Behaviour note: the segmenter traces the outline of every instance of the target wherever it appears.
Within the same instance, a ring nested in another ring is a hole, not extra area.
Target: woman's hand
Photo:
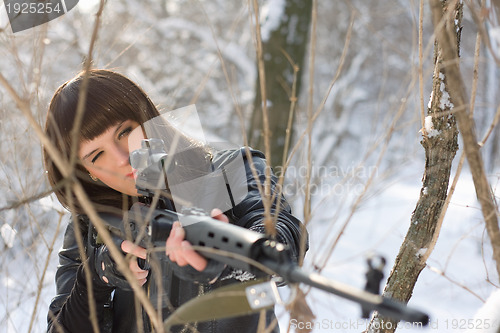
[[[131,254],[137,258],[146,259],[147,255],[146,249],[136,245],[130,241],[126,240],[121,243],[121,248],[123,252]],[[150,271],[146,270],[142,270],[138,265],[136,258],[132,258],[129,263],[129,268],[141,286],[147,281],[147,277]],[[104,276],[103,279],[104,281]]]
[[[180,223],[175,221],[172,230],[172,231],[166,242],[166,253],[170,260],[180,266],[184,266],[189,265],[199,271],[203,271],[207,265],[207,259],[202,256],[194,250],[192,248],[190,243],[185,240],[185,232]],[[227,223],[229,223],[228,217],[219,209],[213,209],[211,212],[211,217],[220,221]]]

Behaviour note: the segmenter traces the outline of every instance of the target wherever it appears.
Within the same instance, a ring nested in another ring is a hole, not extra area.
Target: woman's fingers
[[[137,257],[144,259],[146,259],[147,255],[147,251],[143,248],[131,242],[131,241],[126,240],[121,243],[121,248],[125,253],[129,253]]]
[[[137,280],[138,280],[140,285],[142,286],[147,280],[147,275],[148,277],[149,271],[147,270],[143,270],[138,266],[137,261],[138,260],[131,260],[129,264],[129,267],[132,272]]]
[[[197,252],[196,251],[192,249],[191,244],[187,241],[183,241],[181,245],[181,250],[183,254],[183,258],[187,263],[188,264],[194,268],[199,271],[203,271],[206,268],[207,264],[207,260]]]
[[[229,221],[228,217],[224,214],[223,213],[220,209],[216,208],[212,210],[210,216],[211,214],[211,217],[220,221],[224,222],[229,223]]]
[[[186,260],[184,252],[182,248],[182,242],[184,241],[185,237],[185,230],[184,230],[179,222],[176,222],[175,231],[173,237],[174,237],[173,242],[173,247],[176,261],[179,266],[186,266],[189,262]]]
[[[180,244],[179,240],[178,239],[178,235],[176,238],[177,231],[181,226],[179,222],[177,221],[173,223],[172,229],[169,236],[166,241],[166,255],[173,261],[175,261],[175,252],[176,247],[175,245],[179,246]]]
[[[146,260],[147,255],[147,251],[143,248],[131,242],[132,241],[124,240],[121,245],[121,249],[126,253],[132,254],[133,256],[141,258]],[[136,278],[141,286],[147,281],[147,277],[150,271],[141,269],[138,265],[137,261],[134,257],[133,259],[129,261],[129,268]]]
[[[173,226],[172,231],[166,242],[166,253],[169,257],[172,262],[176,262],[180,266],[184,266],[189,265],[196,269],[196,270],[201,271],[205,269],[208,261],[194,250],[192,248],[190,243],[185,240],[185,232],[180,223],[176,221]]]
[[[181,226],[179,222],[174,222],[172,228],[171,232],[169,236],[166,241],[166,254],[172,262],[176,262],[180,264],[177,257],[177,251],[180,247],[180,244],[184,238],[184,236],[182,233],[177,230],[181,228]]]

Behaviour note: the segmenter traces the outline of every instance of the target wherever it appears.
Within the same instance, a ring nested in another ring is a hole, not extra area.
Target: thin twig
[[[317,13],[317,1],[313,0],[312,17],[312,25],[310,49],[311,49],[309,59],[309,91],[307,113],[308,120],[307,127],[308,138],[307,139],[307,163],[306,180],[305,178],[306,186],[304,204],[304,222],[307,226],[311,218],[311,193],[310,189],[311,185],[312,163],[313,156],[312,155],[312,147],[313,117],[314,83],[314,67],[316,52],[316,45]]]
[[[222,55],[222,53],[217,41],[216,35],[212,24],[209,25],[216,47],[219,59],[220,60],[224,75],[230,91],[237,113],[240,119],[241,129],[243,135],[245,150],[245,154],[251,170],[252,174],[255,179],[259,179],[256,168],[253,162],[250,150],[248,148],[248,141],[245,130],[243,116],[234,91],[229,76],[226,64]],[[266,185],[269,190],[270,184],[270,169],[266,167],[265,182],[264,186],[259,182],[257,182],[257,187],[260,194],[263,198],[264,214],[265,221],[271,221],[270,231],[266,226],[266,233],[273,234],[274,227],[273,220],[271,216],[271,208],[272,200],[269,195],[266,195]],[[201,3],[200,4],[207,22],[210,23],[208,16]],[[250,21],[251,19],[251,10],[250,12]],[[270,157],[266,155],[268,159]]]
[[[18,208],[24,205],[32,202],[37,201],[52,194],[55,191],[63,187],[67,180],[63,180],[61,183],[57,184],[54,188],[26,198],[24,198],[11,204],[7,206],[3,207],[0,208],[0,212]]]
[[[263,55],[263,50],[261,34],[259,5],[257,0],[252,1],[254,11],[256,43],[257,61],[259,76],[259,83],[262,102],[260,106],[262,108],[263,124],[264,145],[265,155],[271,161],[270,137],[269,126],[269,118],[267,106],[267,97],[265,69]],[[271,196],[271,172],[270,168],[265,168],[265,175],[264,190],[262,194],[264,201],[268,201],[270,204],[264,204],[264,225],[268,234],[275,235],[276,231],[275,227],[272,222],[270,206]]]
[[[34,307],[33,309],[29,327],[27,332],[31,332],[36,318],[37,310],[42,290],[43,285],[51,257],[52,251],[53,253],[55,243],[58,238],[62,220],[65,213],[59,212],[59,217],[54,236],[50,244],[42,273],[42,275],[39,280],[36,297]]]
[[[420,110],[421,126],[424,136],[427,135],[425,127],[425,111],[424,94],[423,71],[423,24],[424,4],[424,0],[420,0],[419,11],[419,17],[418,40],[418,44],[419,66],[418,70],[419,78],[419,82],[420,104]]]
[[[478,31],[482,38],[484,43],[489,51],[497,66],[500,66],[500,59],[496,53],[492,46],[486,30],[484,27],[484,21],[475,6],[473,2],[469,0],[465,1],[465,2],[469,8],[471,15],[473,19],[476,24]]]
[[[71,141],[72,145],[70,148],[70,165],[73,169],[77,162],[78,158],[80,131],[83,119],[89,82],[89,73],[92,63],[93,50],[96,42],[100,25],[100,19],[104,8],[105,0],[101,0],[99,8],[96,15],[93,32],[91,38],[88,53],[84,64],[83,77],[78,97],[78,101],[73,127],[71,131]]]
[[[327,100],[330,95],[332,89],[335,84],[340,76],[342,70],[347,56],[347,52],[349,48],[355,17],[354,12],[352,12],[350,21],[345,40],[344,46],[337,70],[326,91],[320,104],[313,115],[312,118],[313,124],[319,116],[323,110]],[[286,165],[288,165],[300,146],[301,143],[304,139],[307,133],[307,130],[303,130],[290,154],[288,157]]]
[[[322,264],[316,265],[315,264],[315,268],[320,272],[324,269],[335,248],[340,240],[341,237],[344,233],[347,227],[366,194],[368,189],[371,185],[376,175],[376,171],[382,160],[389,146],[390,140],[395,130],[395,127],[397,123],[406,110],[406,102],[403,102],[400,107],[397,114],[394,118],[390,127],[387,131],[387,135],[385,137],[385,141],[377,160],[376,166],[370,175],[365,185],[363,192],[357,197],[355,202],[351,207],[350,212],[341,227],[334,241],[329,248],[323,260]],[[415,78],[410,84],[407,91],[407,97],[410,95],[416,82]],[[403,100],[407,101],[408,97]]]
[[[79,91],[77,108],[72,130],[70,134],[71,138],[70,158],[69,159],[71,174],[74,172],[76,164],[78,160],[79,142],[81,125],[83,120],[89,81],[89,71],[91,66],[94,46],[96,42],[100,24],[100,20],[104,7],[105,1],[101,0],[99,8],[95,16],[95,21],[88,51],[84,66],[84,74],[82,83]],[[74,218],[75,228],[75,236],[80,252],[80,256],[84,265],[84,271],[86,279],[86,284],[88,292],[90,319],[95,332],[99,332],[99,326],[97,314],[97,310],[93,292],[92,278],[84,249],[83,238],[81,234],[78,218]],[[71,212],[74,212],[73,202],[71,192],[71,187],[68,183],[66,187],[67,196],[70,202]]]
[[[494,129],[498,124],[500,120],[500,104],[497,109],[496,113],[493,120],[483,138],[479,144],[480,147],[483,147],[486,142],[490,136]]]
[[[472,117],[473,113],[474,115],[475,98],[476,100],[478,82],[479,62],[481,39],[479,32],[478,32],[476,37],[476,41],[474,55],[473,77],[472,83],[471,98],[470,107],[469,111]]]
[[[443,277],[452,283],[467,291],[474,296],[480,300],[484,303],[485,301],[484,299],[469,288],[466,286],[460,283],[459,283],[445,274],[444,272],[435,267],[431,266],[427,264],[426,267],[431,270],[431,271],[436,273]]]

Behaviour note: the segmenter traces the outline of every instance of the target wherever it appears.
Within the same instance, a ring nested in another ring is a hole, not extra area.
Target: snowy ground
[[[492,281],[498,281],[491,259],[491,253],[474,193],[473,185],[468,172],[464,171],[451,204],[437,245],[428,262],[432,269],[424,269],[418,281],[410,305],[427,312],[431,317],[431,325],[426,328],[401,327],[400,332],[465,332],[467,328],[487,328],[489,322],[483,318],[473,318],[483,303],[496,288],[486,281],[488,273]],[[353,218],[322,274],[331,278],[359,288],[364,286],[365,256],[371,252],[384,255],[388,260],[385,273],[387,278],[395,256],[406,232],[411,214],[419,194],[421,170],[416,166],[403,176],[379,194],[367,200]],[[23,251],[3,257],[0,287],[0,332],[27,332],[34,309],[39,279],[45,260],[46,248],[42,245],[33,249],[30,257]],[[361,332],[367,323],[360,319],[360,311],[357,305],[334,296],[313,290],[307,299],[316,317],[313,332]],[[53,254],[42,287],[42,291],[32,332],[40,332],[44,330],[48,304],[55,291],[53,281],[57,260]],[[307,256],[306,266],[322,257],[326,251],[323,240],[325,233],[330,232],[330,242],[337,233],[328,230],[328,224],[312,221],[310,228],[311,248]],[[285,333],[288,323],[288,318],[279,307],[280,326]],[[494,305],[483,312],[492,314]],[[294,322],[293,328],[298,327],[302,324]],[[497,291],[496,296],[497,305],[500,298]],[[60,236],[55,248],[60,246]],[[491,185],[497,185],[494,177]],[[444,272],[446,278],[437,272]],[[481,330],[486,333],[492,330]]]
[[[498,280],[491,258],[491,251],[484,228],[471,177],[464,171],[459,182],[445,219],[438,243],[428,262],[431,267],[423,270],[416,285],[410,305],[426,312],[431,316],[431,324],[425,328],[413,327],[407,323],[398,330],[402,332],[464,332],[472,328],[482,332],[489,332],[495,318],[500,319],[500,310],[496,307],[497,315],[491,315],[493,306],[481,317],[475,318],[476,313],[483,303],[496,288],[486,281],[488,274],[493,282]],[[406,233],[412,212],[418,199],[421,184],[419,180],[421,175],[420,166],[406,168],[412,170],[378,195],[371,198],[354,216],[322,275],[363,289],[366,266],[364,259],[370,252],[384,255],[388,261],[385,273],[387,279],[395,257]],[[312,332],[362,332],[368,323],[360,319],[360,309],[356,304],[319,291],[312,291],[308,301],[316,317]],[[307,256],[307,262],[316,262],[325,250],[325,246],[314,242],[324,236],[326,228],[313,223],[310,228],[311,242],[312,247]],[[283,315],[280,319],[280,324],[284,332],[288,323],[287,315]],[[500,295],[496,292],[493,302],[499,303]],[[295,322],[292,326],[296,328],[308,324]],[[497,180],[491,179],[494,187]],[[443,271],[446,277],[437,273]]]

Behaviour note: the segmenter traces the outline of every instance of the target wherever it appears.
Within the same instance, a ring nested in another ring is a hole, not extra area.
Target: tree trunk
[[[493,258],[496,263],[497,274],[500,276],[500,229],[498,221],[498,209],[495,197],[492,191],[487,178],[481,153],[475,129],[475,123],[469,112],[469,104],[464,81],[461,74],[456,55],[459,49],[457,40],[454,35],[454,31],[449,29],[435,29],[436,38],[442,46],[443,52],[443,62],[447,64],[443,67],[443,71],[449,81],[449,87],[450,97],[457,109],[456,116],[459,128],[464,145],[464,150],[471,172],[476,192],[477,198],[480,204],[487,231],[491,242],[493,253]],[[434,26],[437,27],[442,19],[445,19],[445,15],[440,8],[439,0],[431,0],[431,6]]]
[[[266,104],[268,113],[270,152],[268,159],[272,166],[278,166],[282,164],[283,151],[285,146],[287,127],[289,119],[292,91],[292,87],[294,83],[294,67],[287,57],[300,69],[304,62],[311,18],[312,6],[312,1],[294,0],[286,0],[284,4],[283,11],[278,24],[272,24],[264,23],[262,38],[263,59],[265,71],[266,93]],[[265,151],[263,126],[262,97],[259,72],[256,85],[256,97],[254,101],[254,108],[248,137],[250,146]],[[300,91],[300,75],[296,75],[295,91]],[[274,20],[273,15],[274,6],[270,6],[269,20]]]
[[[442,63],[442,45],[435,42],[434,59],[435,66],[433,78],[433,89],[425,121],[426,126],[422,130],[423,138],[421,142],[425,151],[425,167],[422,186],[419,200],[411,217],[411,224],[395,262],[384,291],[384,295],[407,303],[412,295],[413,289],[420,273],[425,266],[425,262],[433,246],[433,239],[437,230],[437,225],[447,194],[452,163],[458,149],[458,132],[455,117],[451,111],[453,107],[448,94],[449,79],[444,75]],[[446,1],[442,1],[446,19],[445,26],[452,26],[457,35],[457,40],[460,41],[460,24],[462,16],[462,4],[457,2],[457,6],[453,8],[448,7]],[[394,332],[398,323],[388,318],[382,318],[377,313],[370,323],[369,332]]]

